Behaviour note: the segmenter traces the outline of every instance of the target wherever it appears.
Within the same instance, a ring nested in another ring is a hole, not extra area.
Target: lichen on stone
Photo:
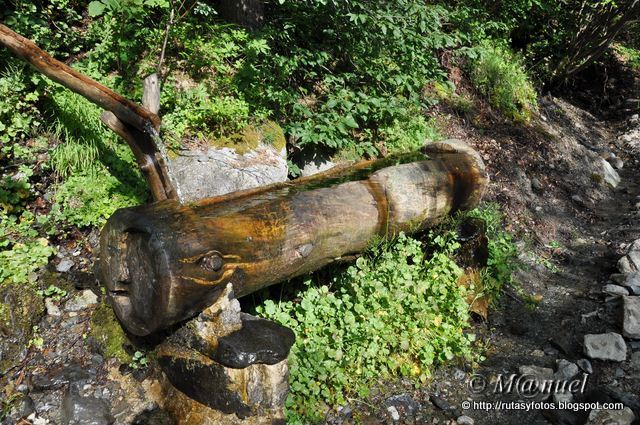
[[[113,358],[122,363],[129,363],[133,358],[128,354],[123,347],[128,341],[126,334],[116,317],[111,307],[103,302],[95,310],[90,320],[91,328],[90,334],[100,345],[106,358]]]

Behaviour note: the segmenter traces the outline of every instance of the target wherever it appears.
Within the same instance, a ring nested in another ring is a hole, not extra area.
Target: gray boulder
[[[625,296],[623,299],[623,335],[629,338],[640,339],[640,296]]]
[[[588,334],[584,336],[584,349],[587,356],[593,359],[620,361],[625,361],[627,354],[627,347],[625,342],[621,335],[617,333],[609,332],[611,333],[597,334]]]
[[[181,202],[190,202],[238,191],[286,181],[288,177],[288,170],[284,137],[281,128],[274,123],[268,122],[258,127],[249,126],[240,133],[220,140],[200,151],[190,150],[180,151],[177,157],[168,159],[168,169]]]

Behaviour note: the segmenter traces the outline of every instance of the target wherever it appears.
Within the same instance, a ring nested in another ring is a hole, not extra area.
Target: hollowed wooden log
[[[365,161],[348,168],[334,169],[319,175],[257,189],[239,192],[184,205],[170,199],[148,205],[118,210],[108,221],[102,232],[100,260],[98,266],[99,277],[106,287],[116,313],[126,328],[134,334],[145,335],[193,316],[215,301],[230,281],[233,285],[235,294],[240,297],[272,284],[313,271],[344,256],[364,251],[375,236],[394,235],[401,231],[413,231],[431,226],[452,212],[473,207],[479,202],[487,182],[483,163],[477,153],[458,140],[428,145],[424,153],[376,161]]]

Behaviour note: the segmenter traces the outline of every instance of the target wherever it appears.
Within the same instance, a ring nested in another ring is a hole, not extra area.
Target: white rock
[[[168,167],[181,202],[188,202],[279,182],[288,181],[288,169],[285,156],[274,148],[260,143],[256,149],[243,154],[238,154],[235,150],[228,148],[209,148],[205,152],[189,151],[181,151],[178,157],[169,160]]]
[[[399,421],[400,419],[400,415],[396,407],[394,406],[391,406],[387,407],[387,410],[391,416],[393,421]]]
[[[587,356],[593,359],[621,361],[625,361],[627,354],[627,347],[625,342],[621,335],[617,333],[609,332],[611,333],[597,334],[588,334],[584,336],[584,349]]]
[[[474,419],[468,416],[464,415],[457,418],[456,423],[459,425],[474,425]]]
[[[625,296],[623,299],[623,335],[629,338],[640,339],[640,296]]]
[[[68,301],[65,306],[65,310],[71,312],[75,312],[80,311],[91,305],[96,304],[98,300],[97,296],[90,290],[82,290],[79,295]]]
[[[57,306],[51,298],[45,298],[45,306],[47,314],[47,315],[56,317],[62,315],[62,313],[58,306]]]
[[[619,175],[613,167],[604,158],[600,158],[602,170],[601,169],[603,179],[607,183],[614,188],[618,186],[621,180]]]
[[[630,425],[635,420],[635,416],[633,412],[629,407],[626,407],[622,410],[593,410],[590,412],[588,421],[586,425]]]
[[[63,259],[56,267],[56,271],[60,272],[61,273],[65,273],[67,272],[75,265],[73,261],[68,259]]]
[[[630,273],[638,271],[638,269],[635,264],[632,264],[628,256],[624,255],[626,256],[621,257],[618,262],[617,264],[618,270],[622,273]]]

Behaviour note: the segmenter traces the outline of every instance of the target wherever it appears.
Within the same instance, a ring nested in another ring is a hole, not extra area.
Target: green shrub
[[[77,226],[102,226],[107,218],[120,208],[137,205],[145,201],[146,193],[135,190],[138,188],[125,185],[111,174],[96,174],[92,175],[74,174],[66,179],[57,189],[54,200],[61,205],[61,212],[58,218]]]
[[[85,99],[56,85],[51,95],[49,109],[55,120],[49,135],[59,144],[52,150],[50,164],[58,176],[64,180],[57,187],[54,200],[58,208],[55,215],[56,220],[79,226],[100,225],[117,209],[142,203],[146,198],[146,186],[139,172],[131,151],[127,145],[119,141],[101,124],[99,118],[101,109]]]
[[[432,237],[433,248],[437,251],[429,258],[425,258],[421,243],[402,234],[394,242],[378,244],[352,266],[333,280],[329,286],[307,282],[307,287],[296,296],[299,302],[289,301],[275,302],[268,300],[258,310],[263,315],[293,329],[297,338],[290,356],[291,392],[287,405],[289,420],[306,422],[318,418],[324,402],[332,406],[344,404],[348,398],[357,395],[365,397],[372,386],[395,374],[410,377],[417,382],[425,382],[433,365],[451,360],[457,357],[472,358],[471,344],[475,336],[464,332],[469,320],[469,310],[466,300],[466,289],[456,283],[461,271],[451,258],[454,251],[458,246],[452,233]]]
[[[243,100],[229,96],[216,96],[210,95],[208,89],[203,83],[193,88],[182,91],[176,91],[172,111],[167,113],[163,119],[163,130],[169,142],[178,143],[184,138],[210,139],[239,131],[249,122],[250,116],[249,105]]]
[[[484,43],[474,50],[469,65],[469,72],[472,82],[482,94],[487,97],[491,105],[503,112],[506,116],[517,121],[527,122],[537,108],[537,94],[524,68],[521,60],[506,48],[488,43]]]
[[[395,153],[411,151],[419,149],[429,142],[438,140],[442,138],[438,129],[433,121],[428,119],[421,115],[419,110],[411,109],[407,109],[407,115],[394,120],[390,126],[380,129],[381,138],[389,153]]]
[[[40,218],[35,217],[32,213],[25,211],[18,217],[0,211],[0,286],[6,283],[23,284],[36,282],[36,271],[47,264],[49,257],[55,253],[55,248],[51,247],[47,239],[40,237],[37,229]]]
[[[617,44],[613,46],[614,51],[621,55],[630,67],[636,70],[640,69],[640,50],[620,44]]]
[[[22,141],[38,127],[40,117],[34,104],[39,99],[39,92],[33,88],[33,82],[29,80],[29,73],[21,66],[10,66],[5,70],[0,70],[0,160],[5,156],[20,157],[14,153],[19,141]],[[39,81],[39,78],[35,77],[35,81]]]

